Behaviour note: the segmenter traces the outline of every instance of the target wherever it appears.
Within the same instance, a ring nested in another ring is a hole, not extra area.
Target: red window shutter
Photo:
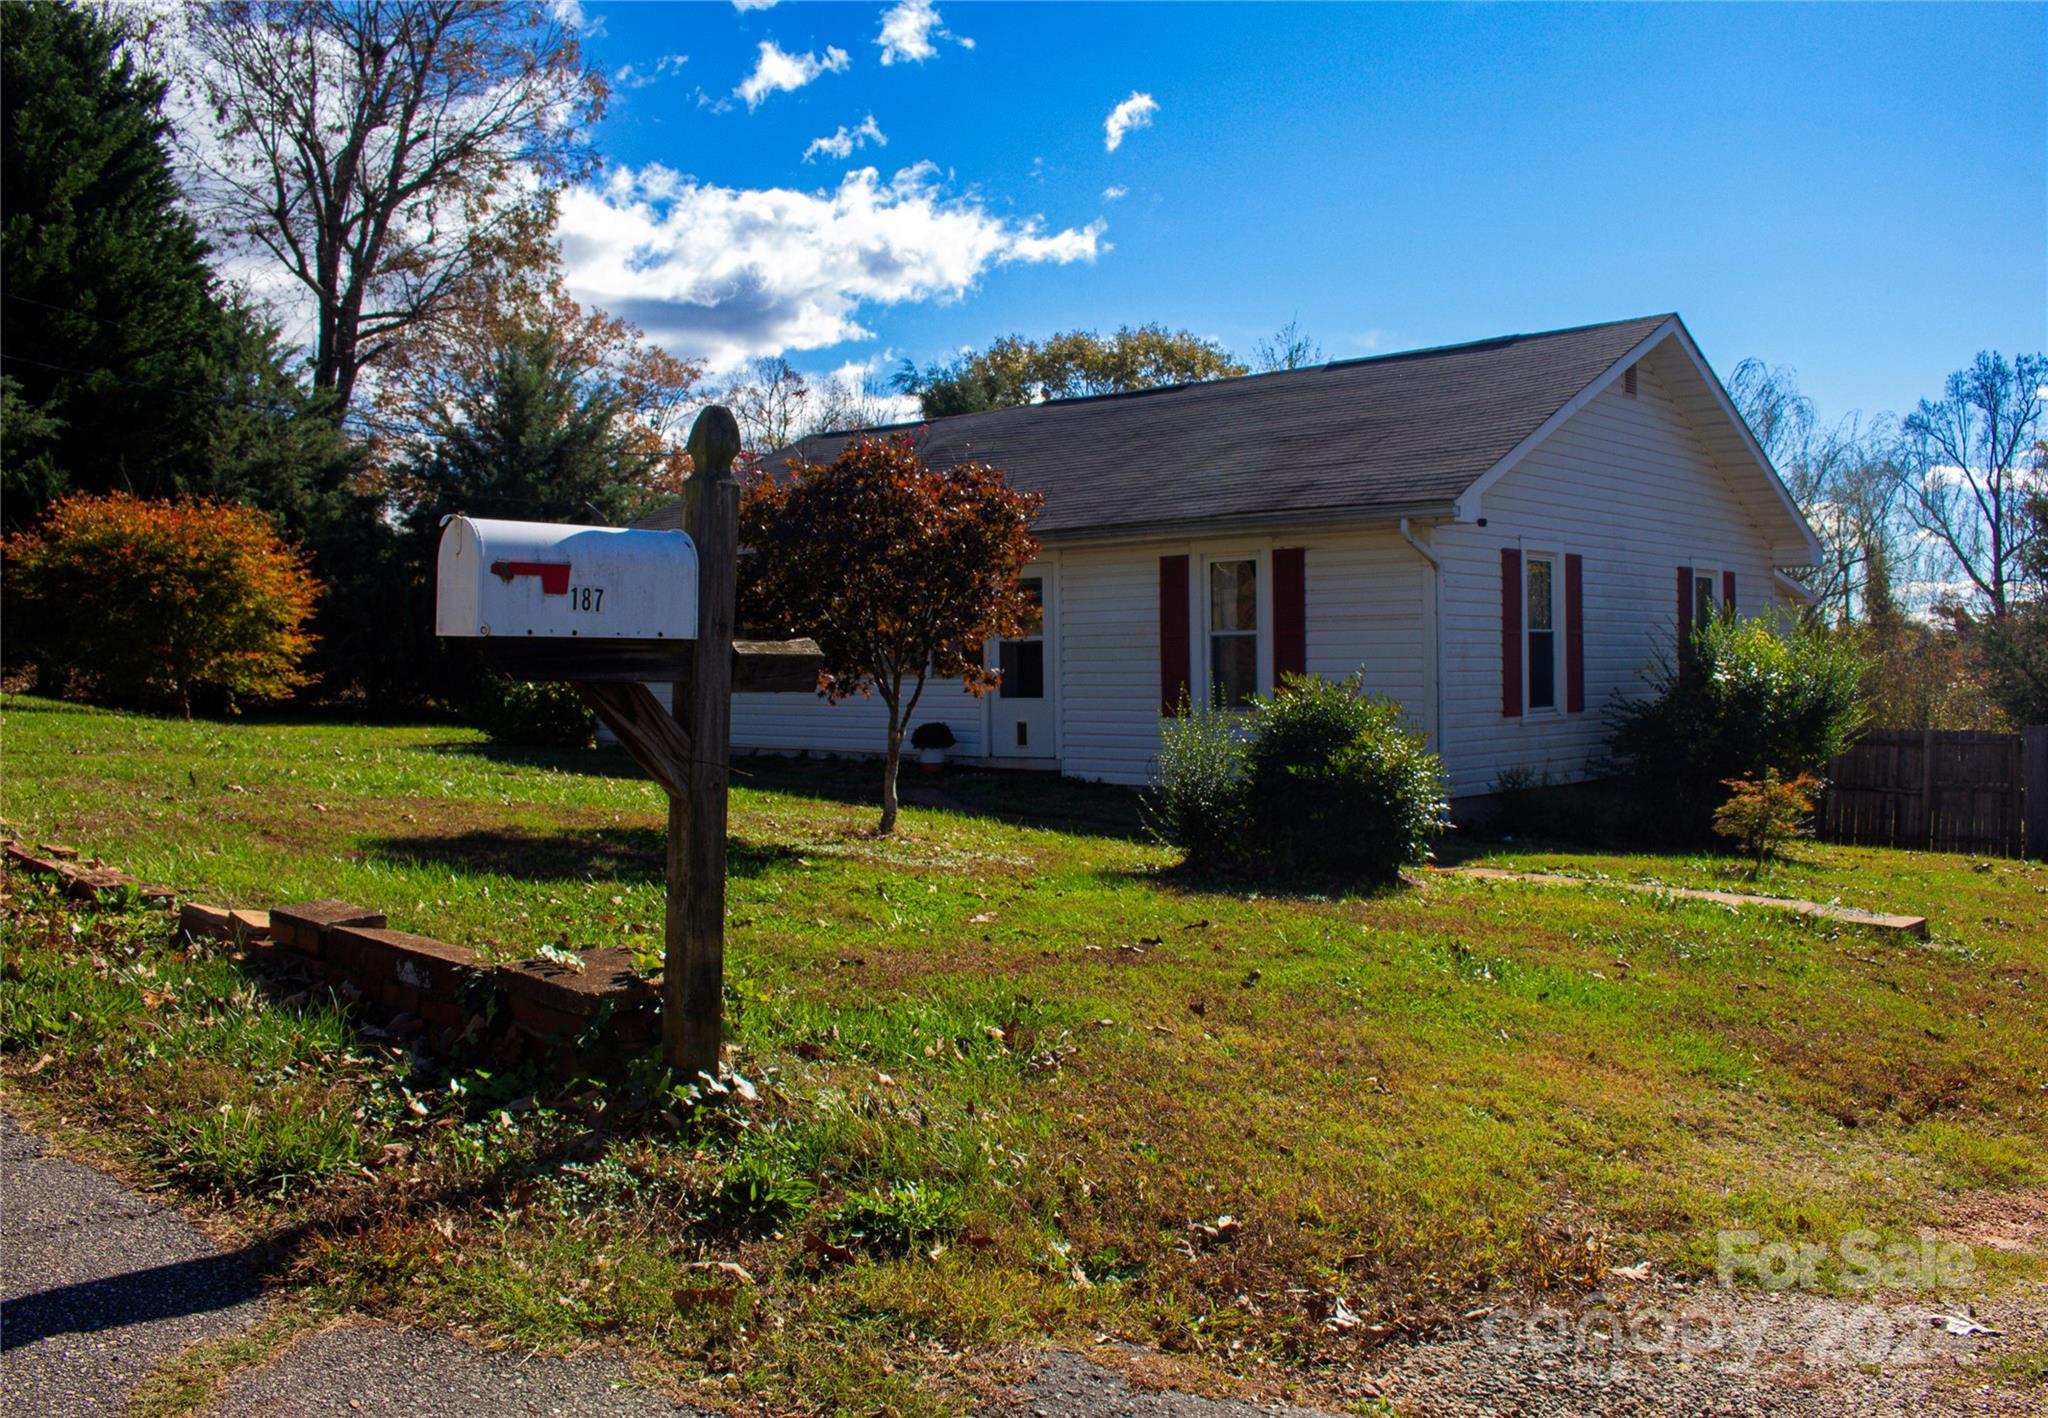
[[[1305,582],[1305,550],[1301,548],[1277,548],[1272,554],[1274,650],[1273,669],[1276,690],[1284,676],[1307,674]]]
[[[1736,601],[1736,575],[1731,569],[1722,573],[1722,599],[1724,610],[1731,615],[1735,613]]]
[[[1523,683],[1522,675],[1521,556],[1517,548],[1501,548],[1501,639],[1502,661],[1502,712],[1504,717],[1519,717],[1522,712]]]
[[[1686,662],[1690,658],[1694,605],[1693,572],[1691,566],[1679,566],[1677,570],[1677,623],[1676,665],[1679,675],[1683,679]]]
[[[1567,554],[1565,558],[1564,604],[1565,622],[1566,691],[1566,710],[1571,713],[1583,712],[1585,705],[1585,674],[1583,620],[1583,557],[1579,554]]]
[[[1175,716],[1190,692],[1190,558],[1186,555],[1160,557],[1159,624],[1161,711],[1166,716]]]

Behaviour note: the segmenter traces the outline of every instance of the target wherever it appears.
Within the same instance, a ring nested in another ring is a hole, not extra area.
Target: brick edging
[[[594,1063],[644,1049],[659,1038],[659,990],[637,970],[630,949],[602,946],[580,953],[575,964],[545,957],[493,965],[468,948],[389,928],[385,913],[332,900],[285,904],[267,911],[231,909],[181,901],[173,890],[149,885],[97,861],[79,862],[73,849],[42,844],[39,852],[6,838],[3,853],[8,867],[59,880],[70,899],[97,903],[105,893],[130,888],[161,910],[177,909],[179,929],[188,936],[234,942],[252,966],[330,986],[405,1038],[420,1039],[442,1054],[484,1053],[502,1062],[524,1056],[559,1061],[566,1053]]]

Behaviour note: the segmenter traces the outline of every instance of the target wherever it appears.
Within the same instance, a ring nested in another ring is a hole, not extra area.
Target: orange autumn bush
[[[1825,785],[1815,775],[1802,773],[1788,780],[1771,767],[1761,779],[1733,778],[1723,780],[1731,795],[1714,813],[1714,832],[1734,839],[1745,853],[1753,858],[1751,877],[1759,876],[1767,862],[1787,843],[1806,831],[1815,807],[1815,798]]]
[[[9,659],[35,662],[43,683],[117,701],[167,703],[189,716],[194,692],[216,692],[229,702],[283,698],[309,681],[299,667],[315,638],[304,630],[320,590],[299,553],[281,539],[264,513],[239,504],[207,500],[153,501],[117,494],[72,496],[54,504],[42,524],[5,541],[4,564]]]

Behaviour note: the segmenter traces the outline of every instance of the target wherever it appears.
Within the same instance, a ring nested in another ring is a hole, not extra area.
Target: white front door
[[[1049,595],[1051,568],[1033,569],[1019,578],[1019,585],[1034,605],[1021,635],[992,643],[990,663],[1002,671],[1002,684],[989,696],[991,721],[990,748],[992,757],[1049,759],[1056,756],[1053,646],[1055,641],[1050,619],[1054,598]]]

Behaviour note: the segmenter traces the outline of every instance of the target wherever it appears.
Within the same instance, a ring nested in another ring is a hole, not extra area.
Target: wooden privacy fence
[[[1872,730],[1830,767],[1830,785],[1820,805],[1818,831],[1825,840],[1844,843],[2013,856],[2048,856],[2048,726],[2035,726],[2018,735],[1976,731]]]

